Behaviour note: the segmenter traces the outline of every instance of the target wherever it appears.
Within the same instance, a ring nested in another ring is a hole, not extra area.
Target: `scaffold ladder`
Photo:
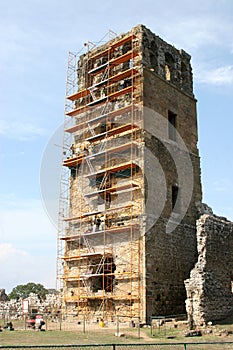
[[[104,139],[104,140],[101,144],[99,151],[100,153],[104,151],[105,151],[106,147],[106,139]]]
[[[101,269],[104,263],[105,259],[104,254],[101,258],[101,259],[98,265],[95,273],[98,274],[100,274]]]
[[[108,175],[108,172],[105,172],[104,176],[99,187],[100,190],[104,189],[104,185],[105,186]]]
[[[89,253],[93,253],[96,251],[94,249],[90,244],[87,238],[85,237],[83,237],[83,240],[87,248]]]
[[[93,167],[89,158],[86,158],[86,161],[88,165],[91,172],[92,173],[94,173],[95,169],[94,171],[94,167]]]
[[[87,123],[89,129],[93,137],[94,136],[96,135],[93,129],[90,124],[91,123]]]
[[[83,278],[83,283],[87,293],[87,296],[91,296],[91,293],[90,288],[87,283],[87,279],[85,278]]]

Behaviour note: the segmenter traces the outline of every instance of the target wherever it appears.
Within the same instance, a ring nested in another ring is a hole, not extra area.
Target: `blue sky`
[[[41,195],[40,177],[42,186],[42,194],[49,203],[51,186],[56,189],[58,174],[58,161],[61,149],[54,144],[61,145],[59,128],[63,120],[66,72],[68,51],[76,52],[83,48],[85,41],[98,42],[110,29],[119,34],[127,31],[137,24],[144,24],[162,38],[178,48],[182,48],[192,55],[195,95],[198,100],[199,147],[201,158],[203,193],[203,200],[211,206],[215,213],[233,219],[233,158],[231,153],[233,148],[233,114],[232,110],[233,82],[233,2],[229,0],[208,0],[204,1],[170,0],[119,1],[37,0],[2,0],[0,6],[0,40],[1,44],[0,55],[0,160],[1,164],[0,221],[0,288],[5,288],[9,293],[14,286],[31,281],[44,284],[48,288],[55,288],[56,242],[56,207],[54,201],[49,204],[50,219],[46,212]]]

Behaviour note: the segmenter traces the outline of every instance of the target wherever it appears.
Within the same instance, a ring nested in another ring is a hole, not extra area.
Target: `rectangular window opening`
[[[178,202],[177,203],[179,188],[178,186],[172,186],[172,210],[176,212],[179,212],[180,208],[180,206]]]
[[[174,113],[170,111],[168,111],[168,131],[169,137],[171,140],[176,141],[176,133],[177,115]]]

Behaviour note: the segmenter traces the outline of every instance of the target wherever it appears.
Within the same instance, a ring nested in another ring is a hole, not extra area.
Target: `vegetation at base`
[[[9,299],[17,299],[21,298],[24,299],[28,297],[29,297],[30,293],[34,293],[38,295],[38,297],[44,300],[49,291],[43,285],[38,283],[38,284],[31,282],[28,283],[24,285],[19,285],[13,288],[13,289],[9,295],[8,296]]]

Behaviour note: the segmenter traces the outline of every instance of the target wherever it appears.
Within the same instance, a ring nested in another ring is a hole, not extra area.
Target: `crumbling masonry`
[[[209,322],[220,320],[232,315],[233,311],[233,290],[232,286],[233,276],[233,261],[232,257],[233,245],[233,223],[228,221],[224,218],[213,215],[203,214],[197,222],[197,236],[198,260],[194,268],[191,272],[189,279],[185,281],[187,293],[187,310],[189,321],[191,328],[195,326],[205,325]]]
[[[89,41],[86,45],[87,52],[78,57],[70,52],[67,76],[67,96],[65,112],[64,153],[59,214],[57,277],[59,282],[58,286],[63,292],[63,313],[75,315],[84,314],[90,317],[112,318],[116,315],[129,318],[139,318],[143,322],[148,322],[151,316],[185,313],[186,292],[184,284],[197,260],[196,225],[202,198],[200,175],[200,164],[197,146],[198,137],[197,130],[196,101],[193,93],[192,72],[189,55],[182,50],[178,50],[165,42],[145,27],[140,24],[128,32],[113,38],[103,45],[94,47]]]

